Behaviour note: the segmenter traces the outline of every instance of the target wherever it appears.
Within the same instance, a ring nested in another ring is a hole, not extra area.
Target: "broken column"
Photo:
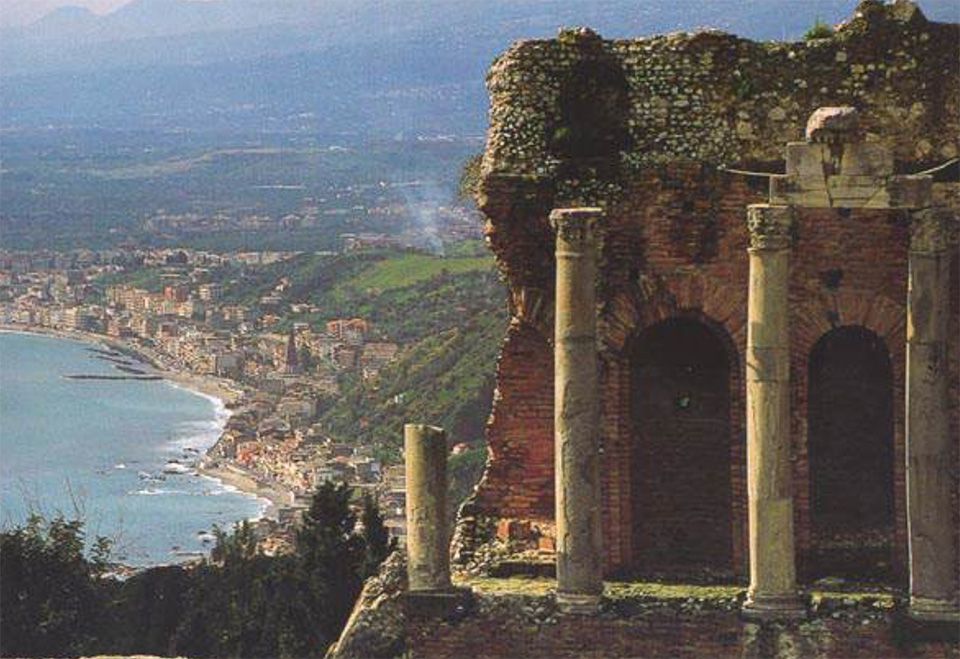
[[[804,617],[805,609],[796,587],[792,482],[791,478],[788,279],[793,213],[792,207],[758,204],[748,206],[749,252],[748,326],[746,359],[747,445],[750,586],[743,610],[745,616],[756,619],[779,619]]]
[[[406,424],[404,428],[404,445],[406,480],[406,504],[408,572],[410,591],[447,591],[451,589],[446,515],[446,497],[447,479],[446,475],[447,451],[445,432],[440,428],[418,424]]]
[[[555,209],[549,216],[556,233],[555,370],[555,456],[557,599],[562,610],[571,613],[591,613],[596,611],[602,591],[601,502],[599,471],[599,400],[596,328],[596,286],[598,246],[595,230],[603,211],[598,208]]]
[[[909,544],[910,596],[909,612],[913,618],[928,620],[958,620],[957,583],[957,550],[954,546],[951,497],[952,480],[948,409],[948,379],[947,342],[949,303],[949,259],[945,211],[928,208],[912,213],[907,306],[906,393],[907,512]]]

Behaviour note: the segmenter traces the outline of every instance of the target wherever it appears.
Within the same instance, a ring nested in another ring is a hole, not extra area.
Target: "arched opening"
[[[892,367],[889,353],[882,339],[869,330],[858,326],[846,326],[832,330],[821,338],[813,348],[809,359],[808,446],[810,482],[810,508],[813,542],[810,566],[812,578],[835,577],[854,579],[890,579],[892,572],[894,509],[894,448]]]
[[[731,358],[717,331],[692,318],[673,318],[650,327],[637,337],[632,354],[632,415],[636,432],[632,468],[632,484],[635,560],[637,568],[644,571],[694,572],[705,569],[726,571],[732,567],[732,522],[730,454],[731,445],[730,398]]]

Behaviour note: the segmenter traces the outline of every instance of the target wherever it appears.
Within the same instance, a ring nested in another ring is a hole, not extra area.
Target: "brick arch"
[[[897,303],[882,295],[869,297],[857,292],[840,292],[828,296],[806,296],[798,302],[791,300],[793,307],[791,311],[791,337],[792,351],[807,356],[818,341],[826,334],[838,326],[860,326],[871,331],[884,340],[891,354],[891,359],[904,355],[906,318],[905,303]]]
[[[633,557],[631,465],[635,432],[631,415],[631,389],[630,344],[644,331],[663,321],[673,318],[688,318],[702,323],[715,334],[724,347],[729,365],[730,463],[732,547],[732,566],[734,574],[741,576],[747,572],[747,514],[744,375],[743,369],[746,332],[745,318],[746,286],[738,287],[715,280],[698,272],[687,272],[675,276],[641,277],[631,286],[617,293],[601,311],[599,320],[604,456],[604,500],[605,558],[609,569],[630,568]]]
[[[622,353],[636,334],[658,322],[683,314],[699,313],[705,322],[712,323],[725,332],[737,346],[745,346],[746,328],[746,283],[741,286],[705,275],[698,271],[661,276],[642,275],[636,282],[617,293],[601,311],[598,327],[602,350]],[[742,348],[738,348],[737,360],[742,363]]]
[[[809,360],[815,345],[827,334],[837,327],[856,326],[869,330],[883,341],[889,353],[892,375],[894,450],[894,571],[898,579],[905,579],[907,564],[905,461],[905,359],[906,322],[905,303],[898,303],[882,295],[869,296],[852,292],[838,292],[834,294],[806,295],[799,301],[792,300],[791,317],[791,434],[793,438],[795,518],[800,571],[804,574],[812,545],[812,529],[810,493],[808,408],[809,382]]]

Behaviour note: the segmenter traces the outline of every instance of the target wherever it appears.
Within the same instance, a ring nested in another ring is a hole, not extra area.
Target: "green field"
[[[494,264],[493,256],[447,258],[422,254],[406,254],[378,262],[343,283],[339,287],[349,287],[356,291],[376,290],[381,292],[409,287],[428,280],[445,273],[453,276],[473,272],[480,272],[490,270]]]

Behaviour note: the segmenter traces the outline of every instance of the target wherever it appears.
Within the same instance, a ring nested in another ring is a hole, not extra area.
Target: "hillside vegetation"
[[[496,360],[507,323],[506,294],[490,256],[465,256],[446,258],[417,254],[392,254],[358,268],[354,275],[342,279],[329,291],[314,290],[310,300],[326,309],[370,319],[378,332],[405,345],[398,358],[372,379],[363,380],[353,375],[343,378],[341,396],[321,418],[331,436],[375,445],[386,459],[398,460],[404,422],[428,423],[445,427],[452,442],[481,442],[494,388]]]
[[[375,445],[386,460],[399,460],[404,423],[428,423],[445,428],[451,441],[474,443],[481,441],[489,412],[495,383],[495,363],[506,325],[505,313],[488,313],[475,315],[458,327],[454,327],[415,343],[373,380],[351,379],[344,383],[341,398],[321,417],[331,434]]]
[[[306,322],[317,332],[324,331],[327,319],[360,317],[373,323],[372,338],[398,342],[402,348],[396,359],[372,378],[363,379],[353,371],[340,375],[340,395],[325,401],[319,421],[327,433],[340,441],[371,445],[386,462],[399,462],[404,423],[428,423],[446,428],[451,443],[469,443],[474,449],[452,463],[459,499],[472,487],[486,458],[482,441],[494,391],[496,362],[508,321],[506,293],[492,257],[478,240],[450,246],[448,257],[401,251],[358,252],[340,255],[305,253],[279,263],[263,266],[225,267],[211,273],[224,284],[224,302],[256,307],[262,297],[275,291],[279,282],[284,282],[283,296],[286,304],[278,331],[286,331],[295,322]],[[126,282],[144,285],[158,279],[158,269],[132,271],[108,278],[111,284]],[[316,307],[313,312],[293,314],[290,306],[301,302]]]
[[[360,317],[373,322],[375,335],[402,343],[413,344],[436,334],[467,325],[472,318],[491,314],[501,319],[504,330],[506,321],[506,294],[490,255],[477,256],[475,246],[469,243],[455,249],[450,258],[403,251],[375,251],[333,255],[306,253],[280,263],[250,268],[226,268],[215,275],[224,283],[224,301],[256,307],[262,296],[272,292],[280,280],[286,280],[285,300],[291,303],[309,303],[320,310],[313,314],[286,314],[285,327],[294,322],[306,322],[318,330],[322,329],[322,321],[336,318]]]

